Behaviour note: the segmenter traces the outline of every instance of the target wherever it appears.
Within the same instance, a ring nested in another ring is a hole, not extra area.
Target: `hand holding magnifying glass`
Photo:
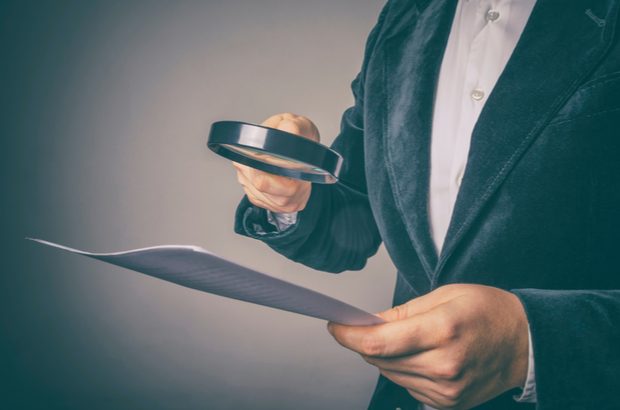
[[[265,172],[233,161],[233,164],[237,171],[237,178],[249,200],[254,205],[274,212],[287,213],[300,211],[304,209],[311,193],[311,182]],[[318,143],[320,139],[318,129],[308,118],[288,113],[273,116],[264,121],[261,125],[297,135],[301,138],[307,138]],[[280,157],[265,153],[255,152],[254,156],[262,161],[278,166],[296,167],[295,165]]]
[[[288,113],[271,116],[260,125],[234,121],[219,121],[212,125],[207,145],[214,152],[233,161],[238,173],[238,178],[251,202],[255,205],[274,212],[283,213],[297,212],[304,209],[309,198],[311,189],[311,183],[332,184],[337,183],[343,160],[340,154],[319,143],[319,133],[316,127],[308,118]]]

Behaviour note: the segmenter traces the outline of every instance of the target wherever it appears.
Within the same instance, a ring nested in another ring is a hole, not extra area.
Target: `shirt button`
[[[459,189],[461,186],[464,174],[464,170],[461,170],[458,174],[456,180],[456,185]]]
[[[471,98],[476,101],[479,101],[483,99],[485,94],[484,93],[482,90],[478,89],[474,89],[471,93]]]
[[[496,21],[500,16],[500,14],[498,11],[492,10],[488,10],[485,16],[486,20],[490,22]]]

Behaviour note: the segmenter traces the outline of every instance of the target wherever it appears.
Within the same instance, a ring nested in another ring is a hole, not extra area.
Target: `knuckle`
[[[296,180],[292,180],[289,188],[293,194],[297,195],[303,193],[309,195],[312,190],[312,185],[310,182],[306,181]]]
[[[262,208],[264,205],[259,201],[250,193],[246,191],[245,192],[247,197],[250,202],[254,205]]]
[[[287,198],[289,202],[293,200],[298,196],[296,191],[293,188],[285,186],[282,189],[281,194],[282,196]]]
[[[361,343],[361,353],[366,356],[372,356],[370,357],[380,356],[384,353],[385,349],[384,342],[383,338],[379,335],[375,333],[368,333],[362,338]]]
[[[281,181],[281,184],[283,188],[288,196],[292,196],[296,194],[301,188],[301,182],[287,177],[283,177]]]
[[[288,132],[293,133],[298,135],[302,133],[302,129],[301,126],[297,120],[293,119],[283,119],[278,126],[278,128]]]
[[[457,324],[452,321],[449,321],[446,325],[443,332],[443,336],[445,341],[450,342],[455,341],[459,336],[459,328]]]
[[[407,316],[407,309],[405,305],[398,305],[394,307],[393,308],[393,312],[394,310],[396,316],[396,320],[401,320],[406,318]]]
[[[442,404],[447,408],[458,408],[460,403],[462,402],[464,390],[462,385],[458,384],[453,384],[455,385],[444,386],[440,392],[444,399]]]
[[[442,379],[452,381],[458,380],[462,376],[463,372],[463,367],[459,361],[451,360],[446,361],[437,368],[437,376]]]
[[[268,177],[265,177],[267,176],[260,174],[256,174],[258,175],[255,175],[252,181],[253,184],[256,189],[262,192],[269,188],[270,183],[269,182]]]
[[[290,201],[288,198],[284,197],[271,197],[270,199],[274,204],[280,208],[285,212],[289,212],[285,210],[290,206]]]
[[[456,340],[459,336],[459,324],[457,320],[452,315],[446,314],[442,314],[438,319],[438,327],[440,334],[441,341],[445,343],[450,342]]]

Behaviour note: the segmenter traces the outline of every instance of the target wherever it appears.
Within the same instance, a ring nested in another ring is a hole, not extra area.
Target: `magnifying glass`
[[[306,138],[277,129],[238,121],[220,121],[212,124],[207,145],[214,152],[230,160],[273,174],[317,183],[330,184],[338,182],[339,175],[343,160],[341,155],[328,147]]]

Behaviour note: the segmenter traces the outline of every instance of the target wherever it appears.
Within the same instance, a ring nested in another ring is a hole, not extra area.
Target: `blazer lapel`
[[[550,119],[559,109],[587,75],[594,69],[610,46],[617,15],[618,1],[585,1],[571,2],[547,0],[539,0],[507,65],[483,109],[473,132],[467,166],[455,206],[445,243],[435,272],[433,285],[437,285],[437,279],[450,256],[474,221],[485,204],[502,183],[512,168]]]
[[[418,8],[411,16],[403,18],[397,32],[387,39],[385,45],[385,74],[386,106],[384,133],[384,154],[390,182],[394,194],[396,205],[414,247],[430,280],[437,260],[437,255],[430,233],[428,214],[427,210],[430,160],[430,141],[433,103],[436,85],[444,49],[448,38],[457,2],[450,0],[438,0],[426,4],[418,3]]]

